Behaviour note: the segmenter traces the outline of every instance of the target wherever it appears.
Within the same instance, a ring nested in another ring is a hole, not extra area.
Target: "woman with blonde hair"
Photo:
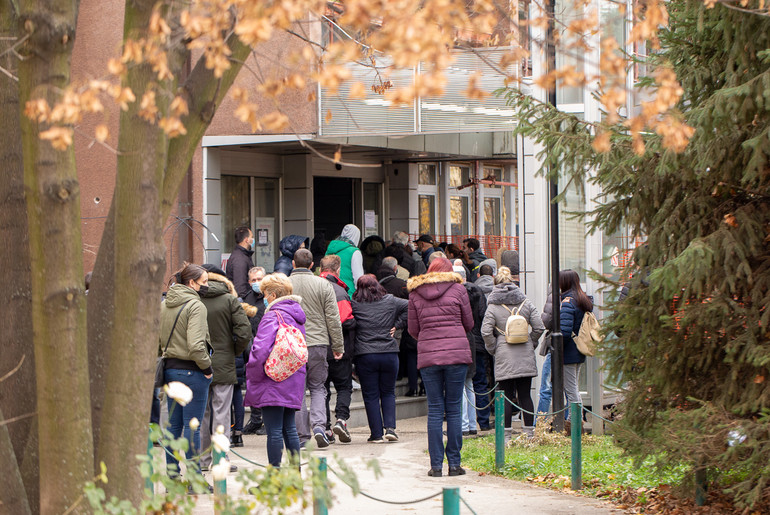
[[[268,377],[264,370],[266,362],[275,344],[277,333],[282,323],[298,328],[305,335],[306,316],[300,305],[301,298],[292,294],[293,290],[292,283],[284,273],[274,273],[265,277],[259,285],[268,306],[259,324],[246,368],[247,391],[244,404],[253,408],[261,408],[263,420],[267,433],[267,451],[269,464],[275,467],[280,467],[284,444],[294,460],[299,458],[300,444],[295,422],[295,412],[300,409],[305,389],[306,369],[304,365],[285,380],[278,382]]]

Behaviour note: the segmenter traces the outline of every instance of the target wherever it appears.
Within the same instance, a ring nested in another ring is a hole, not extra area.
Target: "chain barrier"
[[[460,498],[460,499],[464,505],[468,508],[473,515],[478,515],[477,513],[461,495]]]
[[[583,406],[582,409],[584,412],[589,413],[598,418],[604,421],[613,424],[617,421],[615,421],[606,419],[600,415],[597,414],[591,410]]]
[[[494,398],[485,406],[481,408],[477,407],[475,404],[475,402],[468,397],[467,391],[464,391],[464,394],[465,398],[470,405],[473,406],[476,411],[479,411],[487,408],[493,405],[494,403]]]
[[[499,382],[496,382],[492,389],[484,393],[479,393],[474,390],[474,394],[476,395],[480,395],[482,396],[492,394],[496,391],[498,386],[499,386]]]
[[[414,504],[426,501],[442,495],[442,491],[430,495],[423,498],[407,501],[392,501],[378,498],[361,490],[358,493],[370,499],[375,501],[393,505],[403,505]],[[347,481],[332,467],[327,468],[345,484],[352,489],[354,487]]]
[[[523,408],[519,406],[513,401],[503,394],[503,398],[515,408],[525,413],[532,415],[536,417],[547,417],[556,415],[566,411],[569,409],[569,406],[566,406],[562,409],[554,412],[544,413],[534,413]]]
[[[231,448],[230,451],[231,452],[236,456],[250,464],[263,468],[267,468],[267,466],[251,460],[243,456],[235,451]]]

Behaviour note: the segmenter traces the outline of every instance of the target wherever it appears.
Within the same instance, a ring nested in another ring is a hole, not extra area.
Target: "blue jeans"
[[[475,399],[472,378],[465,377],[464,390],[462,400],[462,431],[464,432],[477,429],[476,413]]]
[[[441,469],[445,453],[450,467],[459,467],[461,463],[462,433],[461,413],[464,384],[468,365],[464,364],[455,365],[438,365],[422,368],[421,373],[426,392],[428,404],[428,414],[427,429],[430,460],[432,469]],[[447,424],[447,436],[446,449],[444,446],[442,430],[443,426],[443,420],[445,413]]]
[[[476,414],[479,427],[484,428],[489,428],[491,407],[490,402],[490,394],[482,395],[491,389],[487,379],[487,365],[488,361],[493,361],[493,357],[485,351],[476,350],[476,369],[473,378],[473,383],[476,394],[476,406],[479,407]],[[494,369],[494,364],[491,368]]]
[[[203,372],[179,369],[165,369],[164,384],[176,381],[183,383],[192,390],[193,398],[186,406],[181,406],[172,399],[168,398],[169,424],[169,430],[174,438],[178,438],[182,436],[190,442],[186,455],[187,460],[199,456],[201,450],[200,429],[196,429],[191,435],[190,419],[197,418],[199,422],[203,420],[207,403],[208,392],[212,379],[206,378]],[[179,471],[178,460],[167,453],[166,460],[170,476],[178,475]],[[196,465],[199,459],[195,459]]]
[[[542,369],[541,376],[541,380],[537,410],[537,414],[544,413],[548,413],[551,411],[552,393],[552,382],[551,378],[552,364],[552,354],[550,351],[546,356]],[[569,418],[568,404],[565,413],[565,419]],[[535,426],[537,423],[537,419],[542,417],[536,417],[535,422]]]
[[[372,439],[380,439],[383,435],[383,428],[396,429],[396,419],[395,384],[397,379],[399,364],[398,352],[359,355],[355,357],[356,370],[358,375]]]
[[[277,406],[262,406],[262,418],[267,434],[267,451],[269,464],[275,467],[280,467],[284,442],[289,453],[294,456],[299,457],[300,449],[300,444],[295,422],[295,415],[296,409]]]

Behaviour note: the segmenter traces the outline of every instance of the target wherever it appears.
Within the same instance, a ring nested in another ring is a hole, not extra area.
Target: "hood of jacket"
[[[233,283],[225,277],[219,274],[209,272],[208,276],[209,280],[209,288],[204,297],[209,298],[215,297],[229,293],[237,298],[238,296],[235,290]]]
[[[493,259],[491,257],[480,262],[478,266],[480,267],[484,265],[490,265],[493,271],[493,276],[497,275],[497,267],[498,269],[497,262]]]
[[[289,315],[300,324],[305,324],[306,320],[306,316],[300,305],[302,300],[300,296],[294,295],[290,295],[286,296],[280,297],[269,303],[265,313],[271,311],[281,313],[285,313]]]
[[[380,266],[375,275],[379,282],[385,278],[391,276],[396,277],[396,271],[388,266]]]
[[[360,237],[361,233],[357,226],[353,224],[348,224],[343,227],[340,235],[340,239],[344,240],[357,247],[360,241]]]
[[[522,292],[520,288],[513,283],[503,283],[495,286],[487,299],[488,304],[518,305],[526,300],[526,295]]]
[[[332,283],[337,285],[345,289],[346,292],[350,288],[337,276],[331,272],[324,271],[320,273],[320,277],[324,278],[328,280]]]
[[[363,254],[369,256],[376,256],[384,250],[386,246],[385,241],[380,237],[376,235],[373,235],[368,237],[363,241],[359,247]]]
[[[494,288],[494,280],[493,276],[483,275],[477,278],[474,282],[476,285],[480,287],[485,294],[491,293]]]
[[[281,240],[279,244],[279,249],[282,255],[292,259],[295,253],[306,240],[303,236],[295,235],[289,235]]]
[[[165,298],[166,306],[170,308],[178,307],[191,300],[200,300],[200,297],[196,291],[188,286],[178,284],[174,284],[169,289]]]
[[[430,300],[435,299],[445,294],[453,283],[461,284],[462,280],[460,276],[453,272],[433,272],[410,278],[407,283],[407,288],[409,292],[414,292],[424,298]]]

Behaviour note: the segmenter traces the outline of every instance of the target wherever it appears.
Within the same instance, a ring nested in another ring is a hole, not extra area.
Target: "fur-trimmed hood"
[[[434,299],[442,296],[451,285],[455,283],[461,284],[462,280],[459,274],[452,272],[432,272],[410,278],[407,283],[407,289],[411,292],[413,291],[426,299]]]
[[[297,302],[295,303],[301,304],[302,300],[301,296],[295,295],[288,295],[286,296],[278,297],[268,304],[267,309],[266,307],[266,312],[272,309],[276,303],[282,302],[287,300],[291,300]]]
[[[211,289],[212,294],[206,296],[214,296],[217,294],[229,293],[236,298],[239,298],[233,283],[223,275],[210,272],[208,274],[209,281],[213,281],[218,283],[222,283],[227,289],[227,292],[217,292],[218,288],[214,288],[213,293]],[[245,302],[240,303],[248,317],[254,317],[257,313],[257,308]]]

